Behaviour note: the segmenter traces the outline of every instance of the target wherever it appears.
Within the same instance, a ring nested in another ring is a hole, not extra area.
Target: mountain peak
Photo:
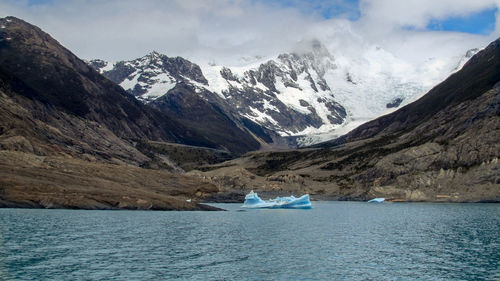
[[[311,39],[313,40],[305,40],[299,41],[295,48],[292,51],[292,53],[303,56],[312,56],[318,58],[332,58],[333,60],[333,57],[326,47],[320,40],[316,39]]]
[[[168,58],[167,56],[158,52],[154,50],[152,51],[143,57],[145,58],[149,58],[151,60],[158,60],[166,57]]]
[[[137,63],[139,63],[143,65],[157,65],[161,66],[162,64],[163,59],[167,59],[169,58],[165,55],[161,54],[156,51],[153,51],[149,53],[138,59],[134,60]]]
[[[16,17],[12,16],[5,16],[7,17],[0,18],[0,21],[11,22],[16,22],[21,23],[28,24],[28,23]]]

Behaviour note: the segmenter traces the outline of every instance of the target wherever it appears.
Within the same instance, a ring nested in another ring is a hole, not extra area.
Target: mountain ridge
[[[201,135],[199,126],[186,127],[176,118],[149,106],[145,106],[120,87],[108,79],[102,76],[47,34],[37,27],[15,18],[5,18],[2,23],[6,28],[0,30],[1,34],[5,39],[0,42],[0,63],[3,68],[22,80],[32,89],[30,98],[41,101],[42,103],[62,109],[68,113],[103,124],[119,137],[133,141],[148,139],[155,141],[166,141],[213,148],[234,148],[233,153],[239,154],[260,148],[258,142],[243,130],[239,130],[241,138],[232,138],[212,140],[206,132]],[[40,77],[42,73],[51,74]]]
[[[264,85],[263,95],[277,97],[284,82],[289,83],[287,89],[307,88],[314,92],[313,85],[318,92],[331,90],[330,77],[324,76],[327,84],[322,86],[319,67],[312,82],[306,76],[309,71],[296,66],[279,68],[274,61],[262,66],[262,70],[225,69],[220,77],[236,90],[214,93],[203,84],[198,67],[177,65],[173,68],[191,70],[194,76],[190,83],[178,82],[164,95],[144,104],[122,88],[92,69],[40,29],[14,18],[0,18],[0,138],[0,206],[21,207],[123,209],[164,209],[199,210],[214,209],[196,203],[202,201],[238,201],[250,189],[273,195],[296,193],[310,193],[313,199],[363,200],[373,197],[385,197],[393,200],[469,202],[499,201],[500,113],[500,48],[499,39],[477,54],[460,70],[432,89],[420,99],[366,124],[337,140],[302,149],[272,151],[274,144],[290,145],[284,137],[242,115],[224,99],[236,94],[247,84]],[[355,72],[348,76],[343,71],[342,60],[337,57],[334,71],[340,70],[345,83],[352,85],[363,84]],[[255,148],[265,147],[271,151],[250,152],[239,158],[220,163]],[[172,63],[189,64],[184,59],[173,59]],[[292,100],[307,109],[309,103]],[[261,101],[262,108],[277,105]],[[209,146],[213,149],[189,146],[193,144]],[[154,53],[149,59],[162,56]],[[204,77],[209,84],[213,77]]]
[[[153,67],[143,67],[145,58],[155,57],[170,60],[167,56],[153,52],[141,58],[129,61],[121,61],[114,64],[97,60],[89,62],[94,68],[146,103],[154,103],[155,99],[167,94],[178,82],[191,85],[192,91],[198,93],[201,99],[213,99],[214,95],[220,108],[230,108],[232,116],[245,126],[243,119],[250,120],[258,126],[273,133],[267,135],[266,139],[271,137],[275,143],[287,144],[288,147],[302,146],[338,136],[360,124],[381,115],[389,110],[403,106],[417,97],[428,87],[400,76],[400,72],[409,66],[378,47],[367,47],[366,57],[355,58],[347,57],[338,50],[333,55],[318,39],[302,43],[301,51],[281,54],[273,59],[262,59],[245,67],[232,67],[222,66],[211,63],[201,67],[186,60],[182,62],[192,66],[197,70],[197,81],[189,72],[185,75],[178,75],[178,70],[159,66],[162,60]],[[452,73],[460,68],[467,58],[478,50],[469,50],[460,58],[450,60],[444,72]],[[382,60],[394,64],[394,69],[385,71],[381,67]],[[129,76],[120,75],[124,66],[133,67],[127,72]],[[267,144],[273,146],[273,142],[266,141]]]
[[[218,190],[215,186],[192,177],[178,174],[184,170],[168,156],[149,150],[152,141],[181,154],[194,149],[168,143],[175,142],[210,145],[221,149],[219,144],[201,136],[157,110],[141,103],[107,78],[102,76],[40,29],[17,18],[8,17],[0,19],[0,131],[0,207],[112,209],[197,210],[217,210],[217,208],[199,204],[200,199]],[[222,152],[197,148],[197,163],[213,163],[230,157]],[[191,197],[193,202],[186,202]]]

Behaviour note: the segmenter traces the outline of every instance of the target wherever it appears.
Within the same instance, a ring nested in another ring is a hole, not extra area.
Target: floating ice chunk
[[[245,196],[245,201],[241,208],[276,208],[299,209],[311,209],[312,206],[308,193],[298,198],[293,196],[287,197],[279,197],[265,201],[263,200],[252,190],[250,193]]]
[[[381,203],[385,201],[385,198],[376,198],[372,199],[366,202],[373,203]]]

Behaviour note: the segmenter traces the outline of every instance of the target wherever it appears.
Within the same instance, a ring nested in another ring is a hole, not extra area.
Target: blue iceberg
[[[311,209],[312,206],[308,193],[298,198],[293,196],[287,197],[278,197],[274,199],[266,200],[262,200],[253,190],[245,196],[245,201],[241,208],[268,208],[272,209],[276,208],[299,209]]]
[[[381,203],[385,201],[385,198],[376,198],[372,199],[366,202],[373,203]]]

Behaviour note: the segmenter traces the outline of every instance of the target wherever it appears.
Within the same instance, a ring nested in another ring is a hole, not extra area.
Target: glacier
[[[266,200],[262,200],[253,190],[245,196],[245,201],[241,208],[245,208],[256,209],[260,208],[275,209],[279,208],[290,209],[311,209],[312,205],[310,201],[309,194],[306,194],[298,198],[294,197],[293,195],[288,197],[278,197],[274,199]]]

